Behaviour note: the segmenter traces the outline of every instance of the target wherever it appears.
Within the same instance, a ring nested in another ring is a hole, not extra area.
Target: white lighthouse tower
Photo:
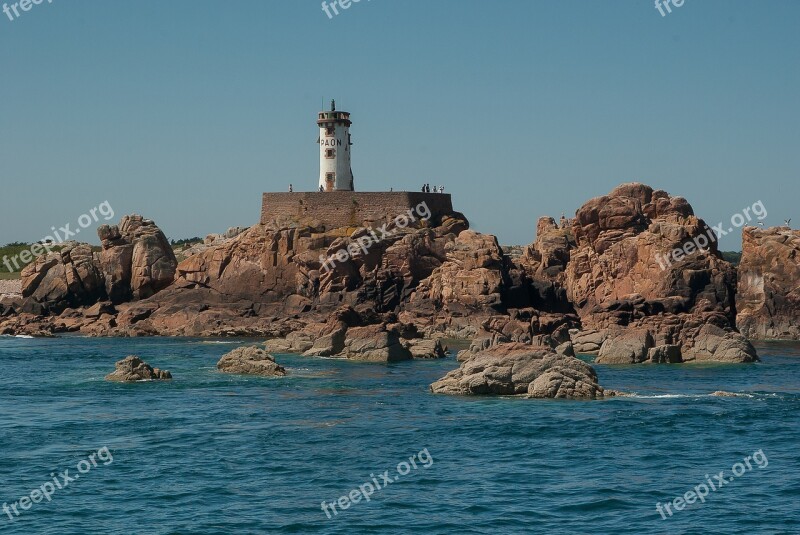
[[[332,100],[330,111],[323,111],[319,113],[317,123],[320,129],[319,143],[320,147],[320,168],[319,187],[320,191],[354,191],[353,178],[351,166],[351,138],[349,132],[350,122],[350,112],[336,111],[335,100]]]

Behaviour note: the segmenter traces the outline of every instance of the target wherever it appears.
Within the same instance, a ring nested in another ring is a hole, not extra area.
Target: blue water
[[[453,359],[381,365],[279,355],[291,375],[281,379],[246,378],[217,373],[215,361],[237,345],[182,339],[0,339],[0,502],[14,503],[68,468],[73,475],[79,463],[94,453],[97,464],[51,497],[10,518],[0,512],[0,532],[17,534],[358,533],[800,533],[800,344],[759,345],[763,363],[752,365],[597,366],[603,386],[638,393],[638,397],[589,402],[433,396],[427,385],[458,365]],[[726,486],[664,520],[655,505],[671,501],[724,470],[728,476],[733,465],[759,449],[769,461],[763,469],[751,461],[751,468]],[[153,365],[171,370],[176,380],[166,383],[111,384],[103,380],[116,360],[135,353]],[[322,508],[387,470],[398,480],[328,519]],[[424,450],[429,454],[415,457],[417,467],[400,477],[397,465]],[[746,397],[724,398],[707,396],[716,389],[750,394]],[[95,452],[106,446],[114,460],[105,465]]]

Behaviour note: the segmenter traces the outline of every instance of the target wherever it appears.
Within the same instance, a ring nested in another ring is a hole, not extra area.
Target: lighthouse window
[[[326,129],[326,136],[331,137],[335,135],[335,130],[333,127],[329,127],[327,128]]]
[[[333,149],[326,149],[325,153],[325,157],[329,159],[331,159],[335,157],[335,150]]]

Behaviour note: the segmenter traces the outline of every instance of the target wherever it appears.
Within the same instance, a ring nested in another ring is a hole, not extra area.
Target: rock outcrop
[[[755,362],[759,360],[756,351],[750,342],[740,333],[733,333],[713,324],[704,324],[700,329],[687,348],[683,350],[685,361],[710,361],[730,363],[740,363]]]
[[[787,227],[776,227],[765,229],[746,227],[743,231],[742,257],[738,269],[737,326],[744,335],[752,339],[800,339],[800,230],[792,230]]]
[[[525,395],[535,398],[595,399],[605,397],[604,389],[598,385],[596,374],[591,366],[575,358],[557,354],[549,348],[517,344],[501,344],[484,351],[473,354],[457,369],[450,372],[443,378],[431,385],[431,391],[435,393],[458,395]]]
[[[502,308],[503,282],[503,266],[504,258],[502,249],[494,236],[480,234],[473,231],[464,231],[445,247],[446,262],[436,269],[422,283],[415,293],[412,304],[428,300],[438,304],[445,310],[452,314],[467,313],[473,310],[488,310]]]
[[[120,329],[132,332],[156,332],[161,334],[207,336],[233,333],[270,336],[296,330],[298,326],[284,327],[286,322],[318,323],[339,307],[365,305],[379,313],[399,310],[423,280],[446,261],[445,245],[455,241],[468,224],[461,214],[454,213],[435,220],[421,221],[403,228],[389,227],[385,236],[365,228],[323,229],[291,223],[284,226],[256,225],[229,240],[186,259],[178,265],[175,281],[171,286],[135,308],[143,311],[129,318],[121,311]],[[336,339],[328,341],[341,346],[340,334],[323,333]]]
[[[720,311],[733,320],[736,273],[732,266],[721,258],[716,247],[716,241],[708,238],[712,231],[705,222],[695,216],[689,203],[681,197],[673,197],[644,185],[635,183],[619,186],[608,195],[590,200],[578,210],[572,228],[576,243],[565,272],[567,294],[585,322],[603,326],[628,324],[640,318],[661,313],[674,314],[689,312],[700,306]],[[683,257],[675,263],[673,252],[694,241],[707,245]]]
[[[103,225],[98,228],[98,234],[102,242],[102,250],[97,252],[88,244],[70,242],[63,245],[59,251],[40,256],[22,271],[22,294],[31,313],[57,315],[66,309],[90,306],[102,300],[109,300],[115,304],[147,298],[170,284],[173,279],[177,262],[170,246],[162,231],[151,221],[136,215],[124,216],[119,225]]]
[[[414,326],[397,323],[394,314],[382,315],[366,312],[360,314],[351,307],[345,306],[331,314],[324,323],[310,323],[298,331],[293,331],[284,338],[267,341],[267,350],[274,353],[300,353],[306,356],[319,356],[344,358],[352,360],[370,362],[393,362],[407,360],[414,358],[436,358],[445,356],[443,349],[438,341],[426,340],[421,337]]]
[[[437,359],[446,357],[447,347],[442,345],[441,341],[437,339],[412,338],[414,339],[403,340],[402,343],[411,353],[412,357],[416,359]]]
[[[341,354],[347,358],[353,360],[369,362],[393,362],[413,359],[413,355],[406,345],[401,343],[400,335],[396,330],[388,329],[383,323],[361,327],[353,327],[347,330],[344,349]]]
[[[636,363],[650,361],[649,350],[658,346],[676,345],[682,348],[682,360],[719,360],[727,362],[751,362],[756,352],[735,330],[736,271],[718,252],[713,232],[703,220],[698,218],[687,201],[638,183],[617,186],[610,194],[590,200],[579,209],[569,227],[556,225],[552,219],[540,220],[536,242],[529,247],[521,263],[530,274],[546,278],[565,290],[580,319],[580,329],[572,331],[572,341],[578,352],[601,352],[598,362]],[[705,325],[717,326],[727,342],[710,346],[704,342],[708,332],[700,332]],[[655,359],[677,358],[658,352]]]
[[[98,228],[98,235],[101,239],[102,249],[100,256],[100,267],[104,277],[106,294],[111,301],[116,304],[133,300],[145,299],[171,284],[174,278],[177,262],[175,255],[165,235],[153,222],[138,215],[124,216],[118,225],[103,225]]]
[[[442,337],[472,338],[475,343],[458,357],[463,362],[497,346],[515,342],[548,349],[567,358],[576,353],[601,353],[599,363],[682,362],[694,360],[749,362],[758,359],[754,349],[735,329],[737,271],[719,255],[712,231],[685,200],[637,183],[621,185],[607,195],[587,201],[571,220],[538,219],[536,241],[507,256],[494,236],[472,232],[465,217],[457,212],[444,213],[400,227],[394,222],[378,231],[365,227],[330,228],[306,217],[272,219],[212,240],[176,266],[163,234],[151,222],[132,215],[116,226],[100,227],[103,249],[98,252],[79,245],[39,260],[25,274],[26,300],[0,302],[0,329],[16,332],[79,332],[92,335],[259,336],[269,338],[268,351],[380,361],[443,356],[435,341]],[[759,274],[777,269],[746,260],[739,322],[758,332],[790,332],[793,298],[777,298],[778,287],[788,287],[794,274],[787,271],[775,288],[758,280]],[[762,243],[777,263],[794,258],[793,246],[779,237]],[[772,327],[759,327],[761,317],[771,317]],[[761,309],[788,311],[763,315]],[[100,309],[83,310],[102,301]],[[332,318],[343,307],[351,311]],[[783,275],[764,275],[768,279],[780,279]]]
[[[655,347],[655,343],[651,333],[646,330],[637,330],[627,331],[620,336],[606,339],[600,349],[596,362],[604,364],[635,364],[643,362],[649,359],[649,350]]]
[[[79,244],[75,242],[69,242],[59,251],[40,256],[37,260],[25,267],[21,273],[22,285],[22,295],[29,300],[42,305],[42,310],[50,310],[57,313],[65,308],[91,305],[103,297],[104,293],[102,273],[99,268],[98,256],[88,244]]]
[[[265,377],[281,377],[286,375],[286,369],[277,364],[274,357],[262,349],[250,346],[238,348],[224,355],[217,364],[217,367],[221,372],[233,374],[248,375],[255,375]]]
[[[137,356],[132,355],[116,363],[115,371],[105,377],[106,381],[119,382],[131,382],[161,380],[172,380],[171,372],[152,367]]]

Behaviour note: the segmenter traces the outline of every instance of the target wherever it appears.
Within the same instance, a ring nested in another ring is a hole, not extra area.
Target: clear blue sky
[[[0,242],[37,240],[95,206],[108,199],[118,217],[135,211],[155,220],[172,239],[200,235],[258,222],[261,191],[316,188],[318,169],[316,117],[323,97],[353,114],[355,188],[362,190],[418,189],[423,182],[443,183],[477,230],[498,235],[502,243],[530,243],[538,216],[571,214],[589,198],[606,193],[620,182],[637,180],[688,198],[698,214],[714,225],[761,199],[769,211],[768,226],[798,214],[800,162],[800,1],[690,0],[663,18],[650,0],[382,0],[362,1],[329,21],[318,0],[141,0],[133,2],[45,0],[12,22],[0,12]],[[739,249],[739,233],[723,241],[723,248]]]

